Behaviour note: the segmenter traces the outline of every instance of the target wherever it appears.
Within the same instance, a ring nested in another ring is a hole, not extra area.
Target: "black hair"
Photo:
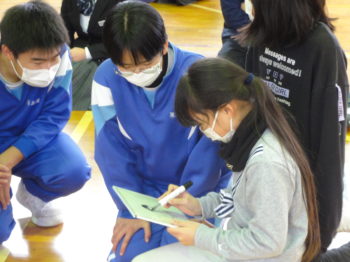
[[[326,24],[332,31],[335,29],[331,21],[334,20],[327,16],[325,9],[325,0],[251,0],[254,12],[254,18],[251,24],[247,25],[236,38],[242,45],[263,46],[274,48],[285,47],[301,43],[305,40],[307,36],[314,28],[317,23],[322,22]]]
[[[167,37],[163,20],[159,13],[151,6],[143,2],[135,1],[125,1],[116,5],[107,16],[104,26],[103,35],[103,40],[107,50],[113,62],[119,65],[123,65],[122,57],[125,50],[131,51],[130,52],[136,65],[141,62],[142,57],[148,61],[152,60],[156,55],[161,53],[167,40]]]
[[[251,76],[242,69],[240,74],[229,69],[228,66],[233,67],[236,69],[234,65],[223,59],[218,59],[208,58],[196,62],[189,68],[188,73],[183,76],[180,80],[176,94],[175,105],[176,116],[182,125],[187,126],[192,126],[197,125],[197,119],[193,119],[193,113],[198,113],[206,117],[207,115],[206,111],[209,110],[214,112],[222,106],[228,103],[233,99],[236,99],[244,101],[250,101],[252,95],[243,83]],[[230,87],[233,86],[234,90]]]
[[[175,104],[175,113],[177,118],[182,125],[189,126],[197,125],[200,121],[194,117],[198,113],[208,118],[208,110],[214,113],[220,108],[234,99],[248,102],[252,107],[250,114],[255,124],[258,122],[258,118],[263,120],[271,131],[294,160],[298,166],[302,177],[304,198],[307,206],[308,222],[308,233],[305,242],[305,250],[303,255],[302,262],[309,262],[319,252],[320,246],[320,236],[316,197],[316,191],[313,179],[313,175],[306,156],[295,135],[289,125],[280,107],[271,91],[258,77],[253,77],[237,65],[232,63],[227,60],[219,58],[207,58],[195,62],[189,69],[187,74],[183,76],[179,83],[176,93]]]
[[[44,2],[36,0],[38,1],[30,1],[26,3],[17,5],[12,7],[7,10],[0,24],[1,40],[1,45],[6,45],[13,53],[16,57],[20,54],[29,50],[37,49],[44,50],[51,50],[69,42],[68,32],[60,15],[56,12],[54,8]]]

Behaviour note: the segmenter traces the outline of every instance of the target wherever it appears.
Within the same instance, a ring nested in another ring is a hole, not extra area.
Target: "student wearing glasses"
[[[96,71],[92,89],[92,108],[95,124],[95,159],[103,175],[107,187],[119,210],[112,236],[113,249],[109,257],[109,261],[131,261],[133,257],[148,250],[176,241],[166,232],[165,227],[137,219],[133,219],[111,187],[115,185],[152,196],[158,197],[166,190],[169,183],[182,184],[190,180],[194,183],[189,191],[198,197],[210,191],[216,191],[226,186],[230,173],[218,155],[218,145],[208,139],[196,128],[186,128],[180,125],[174,112],[174,98],[177,85],[183,74],[192,63],[201,58],[200,55],[182,50],[168,41],[163,20],[157,11],[145,2],[127,1],[117,5],[106,18],[103,35],[106,48],[111,58],[102,63]]]

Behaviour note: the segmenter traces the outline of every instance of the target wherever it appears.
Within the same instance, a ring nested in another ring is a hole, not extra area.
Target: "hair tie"
[[[246,85],[250,85],[254,77],[255,76],[251,73],[249,73],[247,77],[244,81],[245,86]]]

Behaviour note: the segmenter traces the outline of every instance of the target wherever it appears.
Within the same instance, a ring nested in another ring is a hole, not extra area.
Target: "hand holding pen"
[[[210,227],[214,227],[212,225],[208,225],[203,221],[190,221],[192,220],[185,221],[177,220],[173,220],[172,224],[176,226],[175,228],[168,227],[167,230],[170,234],[176,238],[184,245],[194,245],[195,238],[195,234],[197,229],[200,225],[200,223],[203,223]],[[189,192],[184,191],[174,198],[168,201],[165,207],[174,206],[176,207],[186,214],[192,216],[198,216],[202,214],[202,212],[199,200],[188,193]],[[180,190],[180,187],[172,184],[168,186],[168,191],[166,192],[159,198],[160,200],[165,199],[173,193]]]
[[[201,207],[198,199],[194,197],[189,193],[187,191],[183,191],[183,192],[177,195],[177,197],[171,199],[166,202],[168,203],[163,206],[166,207],[174,206],[179,209],[186,214],[192,216],[200,216],[202,213]],[[171,194],[175,191],[180,187],[175,185],[171,184],[168,187],[168,191],[163,194],[163,195],[159,197],[159,202],[163,200],[161,199],[166,199],[167,196]]]

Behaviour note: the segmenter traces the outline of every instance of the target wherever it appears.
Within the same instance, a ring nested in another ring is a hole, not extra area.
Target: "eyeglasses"
[[[162,66],[162,54],[160,54],[159,58],[157,57],[154,58],[141,64],[135,65],[125,68],[124,68],[121,66],[116,65],[115,69],[115,73],[117,74],[125,77],[133,75],[134,73],[138,73],[151,74],[157,69]],[[123,70],[120,69],[123,68]]]

